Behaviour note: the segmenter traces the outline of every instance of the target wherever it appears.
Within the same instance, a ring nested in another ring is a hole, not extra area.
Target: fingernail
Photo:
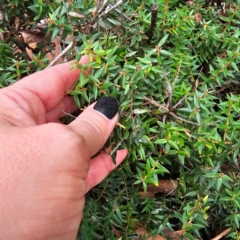
[[[112,119],[117,113],[119,109],[119,104],[117,100],[113,97],[109,96],[104,97],[100,98],[94,106],[93,109],[101,113],[109,119]]]

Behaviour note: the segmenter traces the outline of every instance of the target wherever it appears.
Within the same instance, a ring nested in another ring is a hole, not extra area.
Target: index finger
[[[73,70],[69,70],[72,68],[71,61],[66,63],[57,65],[31,75],[21,80],[11,87],[16,87],[18,91],[22,88],[31,92],[35,94],[41,100],[45,107],[46,111],[53,109],[58,103],[60,103],[66,94],[67,90],[69,90],[74,83],[78,80],[80,71],[76,66]],[[89,59],[87,55],[85,55],[80,60],[79,64],[83,65],[89,62]],[[86,74],[90,72],[90,67],[86,72]]]

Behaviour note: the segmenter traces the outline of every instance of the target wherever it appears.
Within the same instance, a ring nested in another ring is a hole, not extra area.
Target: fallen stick
[[[215,237],[210,240],[218,240],[222,238],[228,234],[231,230],[233,228],[229,228],[225,230],[219,234]]]
[[[71,41],[69,45],[54,59],[47,67],[47,68],[53,66],[61,57],[67,53],[67,51],[71,49],[73,45],[73,41]]]

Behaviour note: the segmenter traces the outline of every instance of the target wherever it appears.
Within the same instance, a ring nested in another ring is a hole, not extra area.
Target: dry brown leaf
[[[139,237],[142,236],[147,236],[148,238],[148,240],[153,240],[153,237],[147,232],[143,223],[137,222],[136,222],[133,227],[134,227],[136,233]],[[188,238],[187,238],[182,235],[182,231],[177,231],[171,232],[169,229],[165,228],[164,231],[165,234],[168,240],[170,237],[173,240],[188,240]],[[165,238],[160,235],[159,235],[154,239],[159,240],[166,240]]]
[[[113,229],[114,233],[115,236],[120,238],[121,236],[122,238],[122,235],[120,231],[118,230],[113,226],[110,227]]]
[[[188,238],[184,237],[183,236],[181,231],[177,231],[171,232],[170,230],[166,229],[164,229],[164,232],[168,238],[172,238],[172,240],[188,240]]]
[[[195,18],[196,22],[201,22],[201,15],[199,14],[195,14]]]
[[[36,43],[45,42],[46,40],[45,34],[41,32],[37,31],[36,31],[25,30],[20,32],[23,39],[25,43]]]
[[[45,49],[47,46],[46,35],[39,31],[35,31],[25,30],[23,31],[21,31],[21,36],[23,40],[30,48],[26,47],[26,52],[32,60],[33,58],[34,60],[34,54],[32,50],[36,48],[38,43],[45,43]],[[61,38],[62,37],[58,36],[53,40],[52,44],[54,45],[54,50],[51,51],[46,54],[46,56],[49,60],[51,62],[54,58],[58,56],[62,50],[61,45]],[[63,62],[63,58],[60,58],[57,63]],[[21,50],[17,49],[16,52],[18,52]]]
[[[85,15],[75,12],[71,11],[69,13],[70,16],[80,18],[85,18]]]
[[[154,240],[166,240],[166,239],[159,235],[157,237],[156,235],[156,239],[155,237]],[[148,239],[148,240],[152,240],[154,239],[151,237],[149,238]]]
[[[159,180],[158,182],[158,186],[156,186],[152,184],[148,184],[147,192],[158,193],[173,194],[171,195],[175,194],[175,192],[174,190],[176,189],[178,185],[178,181],[176,180]]]
[[[164,233],[166,234],[168,240],[170,238],[173,240],[188,240],[188,238],[184,237],[183,236],[181,231],[176,231],[172,232],[167,229],[164,229]],[[143,228],[143,224],[142,227],[137,228],[135,231],[136,232],[138,236],[145,236],[149,237],[148,240],[153,240],[153,237]],[[166,240],[165,238],[160,235],[159,235],[154,239],[159,240]]]
[[[221,54],[220,57],[221,59],[225,59],[227,57],[227,53],[225,52]],[[232,143],[231,142],[231,144],[232,144]]]
[[[148,240],[153,240],[153,238],[151,235],[147,233],[147,231],[143,228],[139,228],[134,231],[136,232],[138,236],[149,236]],[[154,238],[156,240],[166,240],[166,239],[159,235],[157,236],[155,237],[157,238]]]
[[[190,6],[194,5],[193,1],[189,1],[191,0],[187,1],[186,0],[186,4]]]
[[[154,198],[155,196],[156,195],[152,192],[149,192],[139,191],[138,194],[143,197],[149,197]]]
[[[133,226],[135,229],[136,234],[140,237],[141,236],[145,236],[149,237],[148,240],[153,240],[153,238],[146,230],[143,223],[139,222],[134,223],[134,226]],[[159,240],[166,240],[166,239],[159,235],[154,239]]]

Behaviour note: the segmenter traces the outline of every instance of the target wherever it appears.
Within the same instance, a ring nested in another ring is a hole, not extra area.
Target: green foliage
[[[123,127],[117,126],[105,147],[113,148],[121,141],[120,148],[129,148],[128,157],[121,166],[100,184],[88,193],[84,215],[79,231],[78,239],[117,239],[114,229],[120,231],[123,240],[135,238],[135,223],[142,223],[147,231],[155,235],[165,235],[164,229],[179,230],[189,239],[210,239],[218,232],[228,227],[233,228],[226,239],[238,239],[240,235],[238,231],[240,222],[239,148],[240,128],[240,91],[239,78],[240,54],[239,32],[240,18],[239,0],[226,4],[230,7],[225,10],[203,1],[194,1],[189,5],[181,1],[126,1],[116,9],[120,12],[113,10],[104,16],[96,15],[96,1],[67,1],[64,6],[61,1],[23,1],[13,0],[4,3],[1,9],[5,18],[2,29],[6,29],[14,16],[24,16],[25,12],[33,18],[26,20],[26,25],[31,27],[41,18],[46,17],[50,19],[47,34],[51,40],[63,29],[63,37],[71,35],[75,41],[75,46],[71,54],[78,59],[85,53],[96,60],[87,65],[92,67],[91,74],[86,77],[81,74],[75,88],[70,91],[79,107],[83,107],[105,95],[116,97],[121,104],[119,121]],[[0,53],[4,52],[4,58],[0,60],[0,84],[4,86],[13,80],[38,69],[46,67],[46,61],[40,53],[35,60],[30,61],[23,56],[19,59],[12,60],[12,47],[11,42],[0,45]],[[148,192],[148,184],[158,185],[160,179],[179,179],[175,194],[155,194],[155,198],[139,196],[138,192],[141,187]],[[151,22],[151,7],[154,3],[158,4],[157,26],[150,44],[147,35]],[[74,18],[69,12],[82,13],[86,18]]]

